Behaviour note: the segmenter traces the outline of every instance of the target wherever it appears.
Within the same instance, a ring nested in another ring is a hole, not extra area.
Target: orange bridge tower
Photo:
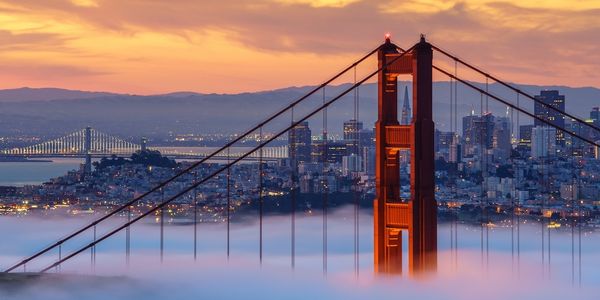
[[[374,253],[375,271],[379,273],[402,273],[402,231],[408,231],[408,265],[409,275],[437,269],[437,205],[434,196],[434,125],[432,117],[432,48],[422,35],[421,40],[410,52],[399,58],[398,47],[392,43],[388,36],[378,52],[379,67],[386,66],[378,73],[378,119],[376,123],[376,198],[374,202]],[[401,74],[411,74],[413,78],[413,111],[411,125],[400,125],[398,119],[397,77]],[[410,150],[410,184],[411,198],[407,203],[400,199],[400,175],[399,150]]]

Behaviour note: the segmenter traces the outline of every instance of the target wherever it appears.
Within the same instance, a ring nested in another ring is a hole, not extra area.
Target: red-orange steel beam
[[[413,47],[405,57],[396,60],[389,67],[381,68],[387,65],[389,60],[400,57],[396,47],[388,38],[378,51],[379,65],[381,69],[378,75],[378,119],[376,123],[376,188],[377,194],[374,204],[374,253],[375,271],[381,273],[402,273],[402,229],[408,229],[409,259],[408,269],[410,274],[432,271],[437,268],[437,206],[434,196],[434,125],[432,117],[432,49],[430,44],[422,37],[420,42]],[[397,78],[398,74],[413,74],[413,114],[412,123],[406,129],[399,125],[397,113]],[[399,150],[408,147],[411,151],[411,201],[407,204],[400,204]],[[408,133],[408,138],[403,136]]]

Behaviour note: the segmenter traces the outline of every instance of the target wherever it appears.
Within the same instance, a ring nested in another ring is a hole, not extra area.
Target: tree
[[[101,170],[107,167],[112,166],[118,166],[128,164],[134,164],[148,166],[152,165],[153,166],[169,168],[173,168],[177,166],[177,163],[173,160],[166,157],[162,156],[160,152],[156,150],[146,150],[142,151],[138,151],[132,154],[130,159],[126,159],[113,155],[109,158],[104,157],[98,162],[94,162],[93,164],[96,170]]]

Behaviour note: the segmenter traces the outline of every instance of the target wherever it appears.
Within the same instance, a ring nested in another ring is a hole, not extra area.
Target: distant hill
[[[25,87],[21,88],[0,90],[0,102],[17,102],[40,101],[45,101],[63,99],[61,100],[70,99],[85,99],[104,96],[118,95],[113,93],[80,91],[55,88],[34,88]]]
[[[306,86],[250,93],[230,94],[204,94],[192,92],[178,92],[160,95],[143,96],[55,89],[30,89],[0,90],[0,136],[20,134],[57,136],[89,125],[106,132],[136,139],[142,136],[155,137],[169,135],[173,133],[235,133],[247,129],[303,95],[314,87]],[[544,89],[557,89],[566,96],[566,111],[583,118],[587,118],[592,107],[600,106],[600,89],[590,87],[578,88],[559,86],[542,86],[524,85],[519,88],[533,95]],[[434,82],[434,116],[437,128],[448,131],[450,116],[450,88],[448,82]],[[365,127],[372,127],[377,113],[376,101],[377,93],[376,84],[366,84],[360,87],[360,119],[365,123]],[[354,94],[350,93],[328,110],[329,132],[341,133],[342,122],[353,117],[352,102]],[[459,117],[469,114],[472,109],[479,114],[481,98],[478,93],[459,85],[458,93],[459,103],[458,107]],[[295,110],[295,119],[322,103],[322,95],[320,91]],[[515,103],[517,94],[492,83],[488,88],[491,92]],[[326,97],[330,98],[348,88],[350,84],[326,87]],[[490,99],[488,107],[495,115],[505,115],[506,107]],[[317,114],[309,120],[315,134],[320,131],[322,114]],[[520,104],[531,112],[533,108],[532,101],[521,96]],[[401,98],[406,85],[412,93],[412,85],[408,82],[399,82]],[[279,124],[289,124],[291,115],[278,119]],[[531,124],[532,120],[521,115],[520,124]],[[276,131],[276,126],[263,129],[267,132]],[[484,87],[481,83],[475,84]]]

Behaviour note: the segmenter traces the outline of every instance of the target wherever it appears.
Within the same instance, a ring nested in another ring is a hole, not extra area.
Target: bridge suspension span
[[[160,151],[162,155],[174,158],[200,158],[205,157],[210,154],[211,150],[189,150],[185,151],[170,147],[147,147],[147,138],[142,138],[139,144],[102,132],[90,127],[87,127],[63,136],[36,144],[27,146],[0,150],[0,156],[41,157],[84,157],[129,156],[138,151],[146,149]],[[282,159],[288,157],[288,149],[287,145],[279,146],[266,147],[263,154],[265,159]],[[223,151],[219,152],[214,158],[238,157],[244,154],[243,150],[237,149],[229,152]],[[253,153],[249,158],[256,159],[260,158],[258,153]]]
[[[109,155],[113,154],[117,155],[130,154],[142,149],[144,145],[136,144],[125,140],[99,131],[91,127],[87,127],[61,137],[33,145],[23,147],[1,150],[0,154],[5,155],[28,155],[32,156],[59,155],[72,156],[77,155],[96,154]]]
[[[262,162],[265,148],[277,138],[289,132],[320,112],[324,113],[324,137],[326,132],[327,109],[331,109],[334,103],[341,99],[375,76],[379,74],[379,120],[377,124],[377,168],[376,172],[377,198],[375,205],[375,241],[374,258],[376,271],[386,273],[399,273],[402,269],[401,232],[407,229],[409,242],[409,269],[411,274],[435,270],[437,266],[437,203],[434,195],[433,168],[433,123],[431,112],[432,72],[435,70],[486,97],[503,104],[518,112],[545,123],[593,146],[599,147],[598,143],[589,138],[546,121],[523,108],[520,102],[516,104],[475,85],[453,73],[433,64],[433,53],[439,52],[471,68],[472,66],[422,39],[410,49],[404,50],[391,43],[389,39],[331,78],[248,130],[167,180],[158,184],[147,192],[125,203],[121,206],[10,267],[5,272],[11,272],[32,262],[85,232],[96,231],[96,226],[112,216],[127,212],[127,221],[99,236],[94,235],[94,240],[63,256],[61,252],[55,262],[40,269],[45,272],[59,266],[87,250],[95,249],[96,245],[122,231],[146,217],[163,211],[170,203],[193,193],[194,208],[197,204],[196,189],[220,174],[227,174],[227,188],[229,189],[229,172],[231,167],[245,159],[255,156]],[[195,176],[204,163],[222,153],[229,153],[232,148],[245,137],[260,132],[261,139],[258,145],[235,157],[228,154],[229,160],[218,168],[165,198],[137,216],[131,216],[130,208],[149,196],[161,193],[165,188],[184,176]],[[356,70],[357,66],[377,52],[379,66],[335,96],[326,98],[323,91],[323,101],[299,114],[300,105],[323,90],[326,86],[343,75]],[[398,74],[413,74],[413,122],[409,125],[399,125],[396,114],[396,82]],[[398,150],[411,150],[411,199],[407,201],[399,198]],[[327,270],[326,199],[323,208],[323,271]],[[263,129],[287,117],[288,122],[280,126],[276,133],[267,138],[262,137]],[[74,138],[59,141],[61,145],[68,144],[67,149],[92,151],[90,147],[72,142]],[[259,170],[260,180],[257,197],[261,204],[259,217],[262,221],[263,186],[262,181],[263,171],[262,166]],[[295,225],[292,213],[291,242],[291,263],[294,267],[295,243]],[[503,84],[529,99],[537,102],[535,98],[484,72],[486,79],[491,78]],[[600,132],[598,128],[574,116],[558,111],[595,131]],[[55,146],[54,142],[45,146],[27,151],[44,151]],[[356,265],[359,248],[355,242],[354,252]],[[260,256],[262,261],[263,250],[261,225]],[[289,192],[294,196],[298,185],[292,185]],[[91,137],[86,132],[75,136]],[[227,197],[226,212],[231,208]],[[229,251],[229,233],[226,246]],[[291,178],[297,179],[292,171]],[[227,213],[227,224],[230,220]]]

